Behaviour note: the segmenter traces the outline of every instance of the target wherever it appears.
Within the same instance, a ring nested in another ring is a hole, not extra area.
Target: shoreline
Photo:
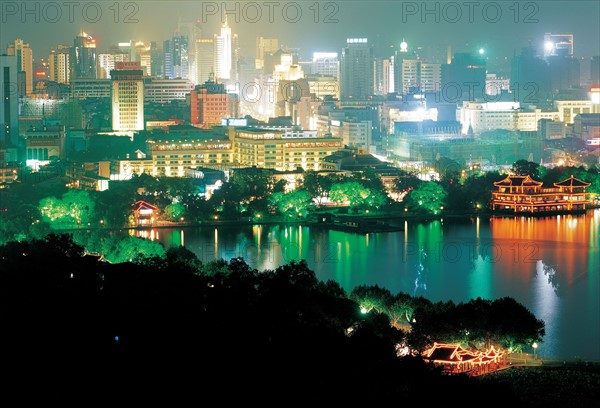
[[[155,224],[147,226],[124,226],[118,227],[96,226],[91,225],[66,228],[54,228],[53,231],[62,232],[90,230],[145,230],[169,228],[192,228],[245,225],[296,225],[334,230],[346,232],[368,233],[387,232],[399,232],[404,230],[404,226],[393,224],[397,222],[415,221],[425,223],[436,221],[453,220],[468,220],[483,217],[488,219],[518,217],[531,217],[538,218],[573,215],[581,216],[600,208],[596,207],[576,212],[538,213],[516,213],[510,212],[506,213],[483,210],[470,212],[455,213],[449,212],[437,215],[431,215],[407,213],[347,214],[337,214],[338,220],[352,222],[366,221],[371,223],[358,228],[343,223],[327,222],[320,222],[315,219],[331,212],[314,213],[308,218],[296,220],[290,220],[283,217],[265,217],[258,219],[243,216],[241,219],[205,220],[198,222],[182,222],[160,221]]]

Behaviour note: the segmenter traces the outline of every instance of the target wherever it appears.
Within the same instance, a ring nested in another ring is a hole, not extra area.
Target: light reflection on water
[[[546,322],[546,336],[536,352],[541,356],[561,358],[580,358],[600,361],[600,257],[599,244],[600,210],[593,210],[584,215],[566,215],[541,218],[519,217],[477,218],[460,222],[436,221],[425,224],[406,221],[404,231],[363,235],[293,225],[229,226],[177,229],[164,229],[153,237],[167,246],[184,245],[205,262],[220,258],[227,260],[241,256],[253,267],[259,270],[271,269],[294,260],[305,259],[320,280],[335,280],[348,292],[358,285],[380,285],[395,293],[401,292],[425,297],[433,301],[465,302],[476,297],[494,299],[506,296],[513,297]],[[170,238],[171,234],[178,235],[177,241]]]

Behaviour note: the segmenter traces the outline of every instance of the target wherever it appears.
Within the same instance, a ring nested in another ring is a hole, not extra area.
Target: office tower
[[[520,54],[513,57],[511,63],[511,68],[510,87],[513,94],[513,100],[525,103],[530,103],[535,104],[549,96],[551,91],[551,82],[549,72],[548,63],[544,60],[536,56],[535,51],[533,47],[524,47]]]
[[[115,69],[110,72],[111,80],[112,122],[113,131],[122,131],[126,132],[144,130],[144,86],[142,77],[143,73],[139,62],[116,62]]]
[[[190,100],[191,110],[190,114],[191,120],[191,124],[203,128],[210,128],[220,124],[222,119],[236,117],[238,112],[238,101],[236,95],[227,93],[224,84],[215,82],[211,78],[203,84],[197,86],[191,92],[191,96]]]
[[[24,86],[19,87],[20,89],[19,93],[21,96],[33,94],[33,64],[32,51],[28,43],[26,43],[21,39],[16,39],[14,43],[10,43],[7,48],[7,54],[10,56],[17,56],[17,71],[19,76],[24,76]]]
[[[341,99],[368,99],[374,92],[374,50],[366,38],[347,38],[347,45],[342,51],[340,66],[341,72],[340,71]]]
[[[196,40],[195,47],[197,75],[197,79],[199,83],[203,83],[209,80],[214,73],[215,65],[214,39],[201,39]]]
[[[0,120],[2,127],[0,138],[0,164],[11,161],[17,161],[17,147],[19,143],[18,122],[18,95],[16,87],[16,83],[18,59],[17,56],[0,55]]]
[[[164,55],[163,51],[157,42],[151,41],[149,51],[151,59],[151,76],[156,77],[164,77]]]
[[[233,53],[232,46],[232,37],[231,28],[229,27],[226,19],[220,31],[220,34],[215,36],[214,48],[215,52],[215,72],[217,80],[228,80],[231,78],[232,64],[232,57]]]
[[[265,55],[271,53],[271,54],[275,52],[279,49],[279,40],[276,38],[256,37],[256,52],[255,54],[256,68],[261,70],[264,66]]]
[[[110,49],[108,53],[98,54],[98,79],[111,79],[110,75],[111,71],[115,69],[115,64],[119,62],[130,62],[130,54],[126,53],[122,53],[121,51],[112,49],[112,52]]]
[[[554,34],[546,33],[544,36],[544,58],[548,65],[550,81],[550,85],[552,92],[579,87],[580,85],[580,69],[579,60],[574,57],[574,43],[573,34]]]
[[[199,20],[187,20],[179,16],[177,31],[179,35],[187,38],[188,42],[188,75],[190,80],[193,84],[197,84],[201,83],[198,78],[198,60],[196,42],[202,38],[202,28]]]
[[[340,63],[338,57],[338,53],[330,52],[313,52],[312,67],[312,74],[332,77],[339,78],[339,71]]]
[[[544,57],[555,56],[563,56],[574,57],[574,39],[573,34],[558,34],[546,33],[544,36]]]
[[[442,82],[442,97],[445,102],[453,102],[470,101],[483,98],[485,93],[486,77],[486,61],[482,56],[469,53],[455,53],[450,64],[443,64],[441,76]]]
[[[600,84],[600,56],[594,56],[591,58],[590,65],[590,82],[594,85],[599,86]]]
[[[176,33],[171,40],[166,40],[163,45],[164,65],[164,77],[170,79],[180,78],[183,79],[189,79],[189,57],[188,40],[186,36],[181,36]]]
[[[73,47],[71,49],[70,59],[71,67],[71,79],[97,79],[97,62],[96,39],[84,32],[82,32],[75,38]]]
[[[58,44],[56,48],[52,50],[49,56],[49,79],[54,82],[68,84],[70,81],[70,47],[67,45],[62,45]]]

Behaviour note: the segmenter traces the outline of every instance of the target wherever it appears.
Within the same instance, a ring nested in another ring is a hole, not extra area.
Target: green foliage
[[[300,214],[306,215],[311,204],[312,199],[309,193],[305,190],[294,190],[287,193],[280,192],[274,193],[270,196],[269,201],[272,206],[276,207],[278,212],[285,215],[296,216]]]
[[[525,160],[524,158],[513,163],[512,168],[513,173],[517,175],[524,176],[528,175],[535,180],[540,180],[540,168],[539,164]]]
[[[439,183],[431,181],[420,184],[417,188],[410,191],[405,200],[407,206],[411,211],[428,214],[439,214],[441,210],[441,207],[445,205],[447,193]]]
[[[70,224],[86,224],[94,220],[95,216],[95,201],[89,192],[84,190],[71,190],[63,194],[62,198],[48,197],[39,201],[39,209],[45,220],[49,221],[52,225],[59,226],[67,226]]]

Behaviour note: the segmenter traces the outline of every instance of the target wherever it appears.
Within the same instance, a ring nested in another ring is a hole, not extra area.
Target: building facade
[[[496,211],[506,211],[518,213],[563,212],[584,211],[591,203],[585,190],[590,184],[575,178],[571,174],[571,177],[558,183],[554,183],[554,187],[545,188],[542,182],[534,180],[529,176],[520,176],[510,175],[504,179],[494,183],[496,191],[492,192],[492,209]]]

